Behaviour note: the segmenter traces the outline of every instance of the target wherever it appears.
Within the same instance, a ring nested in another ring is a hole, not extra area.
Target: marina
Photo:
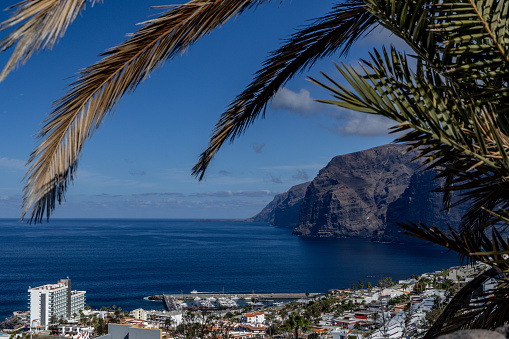
[[[196,309],[223,309],[236,308],[244,306],[257,306],[280,305],[282,300],[294,300],[312,298],[322,293],[267,293],[249,294],[245,293],[238,294],[216,293],[201,293],[194,290],[189,294],[168,294],[149,296],[147,300],[163,301],[166,309],[169,310]]]
[[[230,293],[211,293],[205,292],[203,293],[197,292],[190,294],[167,294],[150,296],[148,299],[151,300],[163,300],[163,295],[172,298],[186,300],[194,300],[197,296],[201,299],[213,298],[217,299],[222,297],[231,299],[236,297],[239,299],[251,300],[253,298],[257,299],[260,301],[267,301],[277,299],[297,299],[306,298],[306,293]],[[324,293],[309,293],[309,298],[311,298]]]

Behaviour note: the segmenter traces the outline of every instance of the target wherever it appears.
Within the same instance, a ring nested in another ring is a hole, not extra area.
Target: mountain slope
[[[299,223],[299,216],[301,204],[307,188],[310,182],[306,182],[292,187],[287,192],[276,195],[272,202],[271,202],[259,213],[253,217],[245,220],[245,221],[256,222],[267,222],[276,226],[296,228]]]
[[[429,191],[439,188],[443,181],[433,179],[435,172],[423,172],[419,170],[420,161],[411,162],[417,153],[413,152],[406,153],[407,146],[402,145],[385,145],[362,151],[335,157],[323,168],[312,182],[294,186],[287,192],[276,196],[274,200],[256,216],[249,220],[267,222],[279,226],[294,227],[293,234],[304,236],[331,237],[372,237],[376,240],[400,241],[407,237],[400,234],[396,222],[412,221],[445,227],[447,222],[453,225],[459,223],[463,210],[455,208],[451,213],[441,212],[443,194]]]

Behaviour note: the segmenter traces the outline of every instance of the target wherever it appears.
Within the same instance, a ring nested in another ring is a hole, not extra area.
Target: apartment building
[[[39,327],[45,331],[50,323],[50,319],[54,316],[58,319],[62,318],[67,319],[73,316],[74,313],[78,314],[80,310],[84,309],[85,305],[85,291],[76,291],[71,289],[71,279],[61,279],[57,284],[49,284],[33,288],[29,287],[30,323],[31,327]]]

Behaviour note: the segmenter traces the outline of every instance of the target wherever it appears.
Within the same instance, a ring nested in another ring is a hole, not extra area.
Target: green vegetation
[[[492,328],[509,320],[509,315],[503,311],[503,295],[507,284],[501,280],[498,289],[486,294],[475,294],[480,300],[471,305],[470,301],[473,294],[487,280],[509,271],[506,241],[498,231],[507,227],[509,201],[502,190],[509,185],[505,179],[509,174],[509,121],[506,114],[509,108],[507,76],[509,72],[509,57],[506,10],[509,5],[508,1],[383,1],[367,0],[365,9],[382,25],[404,40],[415,55],[411,61],[409,55],[394,48],[371,51],[370,59],[359,69],[343,65],[336,67],[340,75],[350,85],[349,89],[326,75],[329,84],[313,80],[317,84],[329,90],[335,99],[322,102],[362,112],[384,116],[399,123],[395,130],[402,134],[396,141],[413,144],[411,148],[418,149],[428,168],[439,172],[438,176],[448,178],[442,190],[446,193],[445,206],[453,209],[450,196],[461,189],[463,198],[460,202],[472,206],[464,216],[458,231],[444,232],[437,228],[418,223],[400,224],[408,234],[429,241],[457,252],[471,262],[480,261],[492,266],[484,275],[470,282],[456,294],[452,301],[436,319],[427,336],[434,336],[453,331],[458,328]],[[416,288],[421,290],[438,282],[421,279]]]
[[[445,231],[416,222],[401,224],[406,233],[455,251],[469,262],[480,261],[492,267],[460,289],[431,327],[428,336],[436,336],[461,328],[491,328],[509,321],[509,313],[505,312],[507,281],[501,278],[497,288],[486,294],[476,292],[490,278],[502,277],[509,272],[508,241],[498,232],[508,227],[509,189],[509,87],[509,51],[507,23],[508,0],[350,0],[336,5],[327,16],[320,18],[290,37],[283,46],[273,53],[252,81],[221,117],[213,132],[209,145],[193,169],[194,174],[202,180],[210,161],[226,141],[232,141],[260,116],[269,101],[283,84],[317,59],[336,53],[342,55],[360,38],[377,26],[383,26],[405,42],[411,54],[392,47],[373,50],[360,67],[336,66],[342,84],[327,75],[323,81],[312,80],[332,93],[333,98],[322,102],[357,111],[386,117],[398,124],[394,131],[400,134],[396,141],[412,144],[427,167],[438,172],[438,177],[446,178],[444,203],[446,208],[453,208],[451,194],[462,191],[461,203],[471,205],[457,230]],[[178,55],[206,33],[221,25],[236,14],[255,7],[264,1],[195,1],[172,7],[168,13],[149,21],[120,46],[111,50],[102,60],[84,70],[65,96],[61,99],[40,133],[42,139],[32,158],[24,193],[23,217],[28,214],[30,220],[39,221],[60,201],[75,173],[79,156],[85,141],[129,89],[133,89],[151,72],[165,61]],[[48,17],[61,11],[38,12],[39,2],[19,3],[11,19],[3,27],[8,28],[19,22],[25,23],[4,40],[6,45],[16,44],[21,29],[26,37],[2,74],[0,80],[20,61],[28,58],[44,44],[68,19]],[[417,288],[421,290],[436,282],[420,280]],[[56,27],[46,26],[40,30],[39,22],[53,22]],[[134,64],[131,55],[146,56]],[[71,17],[75,17],[85,3],[83,0]],[[175,25],[173,21],[178,16],[185,25]],[[477,301],[469,302],[475,292]],[[53,1],[57,7],[61,1]]]
[[[299,335],[299,331],[305,331],[309,329],[310,325],[309,320],[305,318],[305,317],[295,313],[293,313],[289,315],[288,319],[284,322],[283,327],[284,328],[289,331],[294,331],[295,339],[298,339]]]

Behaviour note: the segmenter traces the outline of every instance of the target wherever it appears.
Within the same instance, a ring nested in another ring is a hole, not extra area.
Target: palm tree
[[[414,222],[400,223],[407,234],[438,244],[456,252],[468,262],[481,261],[491,266],[457,293],[427,333],[426,338],[464,328],[494,328],[507,322],[509,318],[504,299],[509,287],[506,275],[509,271],[508,241],[499,232],[508,227],[509,184],[506,179],[509,174],[509,128],[507,113],[509,106],[508,91],[509,56],[507,24],[508,1],[455,0],[431,1],[385,1],[367,0],[366,4],[369,11],[386,27],[407,42],[414,52],[413,61],[405,54],[393,48],[372,51],[370,61],[363,61],[360,69],[343,65],[337,66],[340,75],[350,86],[346,87],[324,74],[328,82],[313,80],[317,84],[329,89],[334,98],[323,102],[366,113],[382,115],[399,123],[394,130],[403,134],[396,141],[411,144],[410,149],[418,149],[420,158],[424,158],[426,168],[438,171],[438,177],[446,177],[444,205],[447,209],[466,202],[470,206],[457,230],[450,228],[447,233],[437,228]],[[476,296],[476,302],[472,298],[473,294],[486,280],[498,276],[499,283],[496,289]],[[455,205],[451,204],[450,195],[459,191],[461,198]]]
[[[167,332],[170,330],[173,325],[174,321],[173,322],[173,318],[169,317],[167,318],[166,318],[164,323],[164,327]]]
[[[69,87],[69,92],[55,102],[55,108],[38,134],[39,144],[29,158],[30,165],[25,181],[22,219],[28,216],[28,221],[39,222],[45,217],[49,218],[57,203],[61,202],[77,168],[79,155],[85,142],[108,114],[112,112],[123,95],[133,90],[157,68],[180,54],[199,39],[238,14],[255,8],[271,0],[191,0],[181,5],[171,6],[158,17],[147,21],[123,43],[107,51],[101,60],[81,71],[79,76]],[[200,162],[194,168],[194,174],[202,179],[206,168],[222,144],[239,136],[254,119],[262,115],[268,102],[283,84],[319,59],[337,52],[341,55],[347,52],[354,42],[368,32],[377,21],[367,10],[362,0],[346,0],[332,8],[329,14],[316,20],[289,38],[283,46],[271,54],[263,68],[256,75],[252,82],[234,101],[221,118],[212,137],[209,148],[201,155]],[[28,0],[11,7],[14,11],[13,15],[0,25],[0,30],[12,29],[11,33],[0,42],[0,52],[15,45],[13,54],[0,76],[0,81],[17,65],[24,62],[40,49],[51,48],[86,4],[87,0]]]
[[[309,329],[310,325],[309,320],[304,317],[300,315],[295,313],[291,313],[288,318],[285,322],[283,326],[283,327],[289,331],[293,330],[295,335],[295,339],[298,339],[299,331],[305,331]]]
[[[457,230],[444,231],[415,222],[401,224],[406,233],[454,250],[468,262],[481,261],[491,267],[460,290],[428,332],[428,337],[466,327],[493,328],[509,320],[505,300],[509,285],[505,277],[509,269],[509,244],[499,231],[508,226],[509,190],[509,141],[508,98],[509,55],[507,21],[509,0],[346,0],[332,8],[329,14],[316,20],[293,35],[277,50],[271,53],[264,66],[221,116],[214,130],[208,146],[193,169],[193,174],[202,179],[211,160],[226,141],[232,141],[244,132],[250,124],[263,114],[266,104],[289,79],[319,59],[335,53],[345,54],[355,41],[369,33],[377,25],[383,26],[405,41],[413,53],[412,57],[393,48],[373,51],[359,69],[338,64],[338,73],[348,86],[342,85],[326,74],[324,81],[312,80],[332,92],[333,98],[322,102],[362,112],[388,117],[400,124],[393,130],[402,134],[396,141],[408,143],[411,149],[417,149],[427,169],[433,169],[446,180],[444,205],[453,209],[450,196],[459,191],[462,197],[456,204],[466,203],[470,206]],[[40,143],[29,159],[31,165],[26,178],[22,216],[36,222],[49,215],[61,200],[74,175],[83,144],[125,93],[132,90],[155,69],[237,14],[254,8],[270,0],[192,0],[187,3],[173,7],[157,18],[148,21],[122,44],[107,51],[102,60],[84,69],[71,85],[68,93],[58,101],[54,110],[39,133]],[[11,18],[0,25],[2,30],[23,23],[0,42],[0,51],[16,44],[13,56],[0,76],[0,81],[17,63],[26,61],[36,50],[51,47],[84,5],[86,0],[26,0],[15,6],[16,11]],[[496,290],[471,302],[472,293],[491,277],[498,277],[500,282]]]

